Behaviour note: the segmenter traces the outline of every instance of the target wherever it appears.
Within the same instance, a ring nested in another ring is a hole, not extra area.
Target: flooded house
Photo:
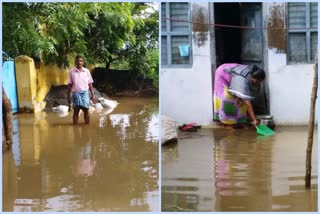
[[[215,70],[220,65],[224,63],[236,63],[256,65],[266,71],[266,80],[254,103],[255,114],[263,114],[272,115],[276,125],[304,125],[308,123],[309,117],[310,101],[314,70],[313,66],[317,48],[318,28],[318,2],[294,2],[290,3],[280,2],[275,3],[269,2],[232,3],[221,2],[217,3],[211,2],[167,2],[161,4],[161,68],[160,72],[161,100],[161,113],[175,119],[180,124],[194,122],[204,125],[210,125],[213,120],[213,86]]]
[[[318,11],[316,2],[287,3],[281,2],[275,3],[259,2],[255,3],[197,2],[186,3],[178,2],[161,3],[161,28],[160,113],[175,120],[177,125],[194,122],[209,127],[213,122],[213,95],[215,70],[220,64],[233,62],[258,66],[266,71],[266,79],[254,103],[255,114],[272,115],[277,126],[275,135],[269,137],[259,136],[254,127],[246,129],[229,129],[213,126],[213,128],[203,128],[196,132],[184,132],[177,129],[177,142],[164,144],[161,148],[161,211],[207,212],[238,211],[246,212],[251,211],[259,212],[276,211],[318,211],[318,147],[317,143],[318,135],[315,130],[312,158],[312,176],[310,189],[305,189],[305,160],[310,103],[314,72],[314,60],[317,47]],[[167,128],[162,123],[162,132]]]

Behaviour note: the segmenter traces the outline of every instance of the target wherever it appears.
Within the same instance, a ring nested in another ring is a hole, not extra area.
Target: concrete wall
[[[269,71],[270,108],[270,112],[273,116],[276,124],[281,125],[299,125],[308,124],[309,116],[311,97],[311,92],[313,81],[314,72],[312,64],[306,64],[286,65],[286,54],[276,53],[276,50],[268,50],[269,64]]]
[[[19,106],[20,111],[23,109],[29,109],[33,110],[34,108],[34,102],[36,101],[37,81],[37,74],[35,68],[33,59],[27,56],[19,56],[15,58],[16,73],[17,85],[17,90],[18,94]]]
[[[19,56],[15,58],[16,69],[17,87],[18,94],[19,106],[20,111],[29,111],[38,112],[44,109],[46,103],[43,101],[46,95],[49,91],[52,86],[67,85],[68,81],[69,69],[61,68],[55,65],[45,65],[44,63],[40,63],[40,67],[36,69],[33,59],[27,56]]]
[[[37,70],[36,68],[38,84],[37,87],[37,98],[36,96],[37,101],[43,101],[46,95],[49,91],[52,85],[54,86],[63,85],[67,85],[68,81],[69,69],[61,68],[60,68],[56,65],[50,64],[52,65],[45,65],[41,63],[39,68]]]
[[[270,105],[270,113],[274,118],[276,124],[281,125],[299,125],[308,124],[309,116],[311,97],[311,92],[313,81],[314,72],[313,68],[313,64],[297,64],[289,65],[287,64],[286,41],[286,33],[274,30],[268,31],[268,45],[267,62],[269,81]],[[268,27],[280,27],[285,25],[285,3],[268,3],[267,14],[269,18],[268,23]]]
[[[199,26],[193,26],[192,53],[193,64],[191,68],[167,69],[160,69],[160,79],[161,113],[171,117],[176,120],[180,124],[194,122],[204,125],[211,123],[213,118],[212,89],[210,45],[210,37],[209,28],[204,29]],[[192,19],[196,21],[200,16],[201,22],[208,23],[208,3],[191,3],[192,7]]]

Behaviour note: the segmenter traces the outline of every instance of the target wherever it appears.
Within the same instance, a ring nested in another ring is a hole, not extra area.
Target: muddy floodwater
[[[80,117],[80,125],[73,127],[71,114],[65,117],[58,117],[54,112],[35,114],[16,114],[14,122],[14,143],[11,151],[3,155],[3,211],[158,211],[159,192],[158,185],[159,146],[158,141],[158,100],[153,98],[115,98],[120,104],[110,113],[104,111],[99,114],[95,111],[91,115],[91,124],[87,126],[83,124],[83,113]]]
[[[305,190],[304,183],[307,136],[307,127],[299,126],[277,127],[275,135],[267,137],[258,136],[254,129],[228,130],[222,128],[202,129],[195,133],[178,132],[179,138],[177,143],[162,146],[162,206],[162,211],[318,211],[318,157],[317,132],[315,132],[313,148],[311,190]]]

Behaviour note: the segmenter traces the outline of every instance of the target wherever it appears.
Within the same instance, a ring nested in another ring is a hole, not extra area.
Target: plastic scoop
[[[257,125],[256,128],[258,134],[265,136],[270,136],[276,133],[265,125]]]

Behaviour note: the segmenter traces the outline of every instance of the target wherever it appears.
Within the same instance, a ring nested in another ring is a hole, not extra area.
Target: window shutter
[[[307,62],[307,57],[306,38],[306,34],[304,33],[290,33],[289,36],[289,61],[300,62]]]
[[[162,36],[161,39],[161,63],[162,65],[166,65],[168,64],[167,59],[168,61],[167,54],[167,40],[166,36]]]
[[[162,32],[166,32],[167,31],[166,28],[166,18],[170,18],[168,17],[166,17],[166,5],[165,3],[161,3],[161,30]]]
[[[304,3],[288,3],[288,25],[289,29],[296,28],[305,28],[306,26],[306,4]]]
[[[188,14],[188,10],[189,8],[188,3],[170,3],[170,16],[172,20],[171,25],[171,32],[183,31],[187,31],[189,30],[189,26],[188,19],[189,21]],[[186,22],[182,22],[172,21],[174,20],[181,20]]]
[[[288,14],[287,18],[288,28],[288,61],[295,63],[313,63],[314,61],[316,51],[318,42],[317,38],[318,18],[318,2],[311,2],[307,3],[303,2],[287,3]]]
[[[311,21],[310,26],[312,28],[317,28],[318,26],[318,3],[313,2],[312,4],[311,2],[310,11],[310,23]]]
[[[175,64],[189,64],[190,54],[189,55],[189,56],[182,57],[180,54],[179,44],[180,45],[189,44],[189,37],[187,36],[174,36],[176,37],[172,37],[171,46],[172,44],[172,63]]]
[[[161,3],[161,60],[161,64],[167,66],[180,67],[189,66],[191,63],[191,43],[190,14],[190,3],[186,2],[168,2],[164,3]],[[182,49],[182,52],[180,52],[180,48],[181,44],[190,49]],[[169,18],[168,20],[163,19],[164,17]]]
[[[316,32],[312,32],[311,35],[311,60],[310,58],[311,62],[314,62],[317,49],[318,41],[318,33]]]

